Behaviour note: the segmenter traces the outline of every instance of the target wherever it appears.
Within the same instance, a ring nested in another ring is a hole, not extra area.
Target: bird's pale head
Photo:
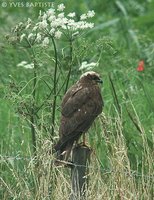
[[[80,80],[82,82],[87,82],[95,84],[102,83],[103,83],[102,79],[101,79],[99,74],[93,71],[89,71],[81,75]]]

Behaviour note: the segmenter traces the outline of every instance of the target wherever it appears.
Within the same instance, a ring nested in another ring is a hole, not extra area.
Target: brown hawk
[[[103,105],[103,100],[101,95],[101,91],[99,87],[98,83],[102,83],[102,79],[101,81],[99,74],[96,73],[92,71],[90,71],[85,73],[80,77],[79,81],[74,84],[66,93],[63,98],[61,108],[61,119],[59,131],[60,138],[56,145],[54,147],[56,151],[57,151],[59,156],[58,159],[67,161],[70,153],[73,146],[74,142],[79,140],[80,136],[88,130],[95,119],[102,111]]]

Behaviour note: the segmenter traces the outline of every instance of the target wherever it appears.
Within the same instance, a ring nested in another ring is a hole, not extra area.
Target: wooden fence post
[[[90,158],[91,150],[89,147],[81,145],[77,145],[73,150],[72,155],[72,159],[73,165],[71,170],[72,188],[70,199],[71,200],[80,200],[85,199],[87,187],[88,187],[88,177],[87,175],[89,170],[88,169],[88,165],[90,162]]]

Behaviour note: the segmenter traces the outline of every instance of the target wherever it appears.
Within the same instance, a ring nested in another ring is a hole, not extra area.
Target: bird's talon
[[[76,145],[82,146],[89,147],[88,143],[84,142],[82,142]]]

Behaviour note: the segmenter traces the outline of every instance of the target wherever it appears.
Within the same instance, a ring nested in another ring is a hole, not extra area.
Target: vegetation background
[[[60,111],[60,103],[66,87],[62,87],[66,83],[62,81],[67,77],[70,69],[68,63],[71,63],[72,67],[69,82],[69,86],[73,84],[78,79],[82,72],[79,68],[83,61],[100,63],[93,69],[102,75],[104,83],[102,87],[102,92],[105,104],[102,115],[96,121],[89,131],[89,143],[93,150],[91,158],[90,170],[89,174],[90,180],[87,195],[87,199],[134,199],[142,200],[140,199],[153,200],[154,194],[154,99],[154,0],[127,0],[129,1],[115,0],[83,0],[73,1],[53,1],[54,4],[65,3],[67,13],[75,11],[79,16],[89,10],[94,10],[96,14],[92,20],[95,24],[94,28],[82,35],[73,45],[73,59],[70,58],[69,49],[65,41],[58,42],[58,60],[59,64],[58,73],[58,81],[57,88],[62,88],[57,96],[55,108],[54,130],[54,134],[51,135],[53,118],[53,107],[55,95],[53,90],[54,74],[54,56],[53,45],[40,53],[37,57],[40,64],[37,74],[36,95],[34,100],[33,96],[33,85],[34,75],[33,70],[17,67],[18,63],[25,60],[31,63],[31,58],[26,51],[18,47],[12,37],[8,40],[12,28],[18,23],[25,20],[29,17],[33,19],[37,18],[40,8],[44,11],[50,8],[33,7],[11,6],[8,1],[4,2],[0,2],[0,19],[1,23],[0,30],[1,33],[0,42],[0,135],[1,139],[0,144],[1,157],[0,170],[0,199],[68,199],[70,192],[70,170],[51,166],[53,155],[49,153],[52,148],[52,142],[57,140],[58,136],[58,131]],[[39,108],[38,112],[35,116],[31,114],[34,117],[35,123],[32,127],[32,122],[26,114],[25,107],[35,110]],[[140,60],[144,62],[144,67],[142,62],[142,70],[138,70]],[[35,131],[36,140],[34,139],[33,131]],[[37,1],[30,1],[34,3]]]

